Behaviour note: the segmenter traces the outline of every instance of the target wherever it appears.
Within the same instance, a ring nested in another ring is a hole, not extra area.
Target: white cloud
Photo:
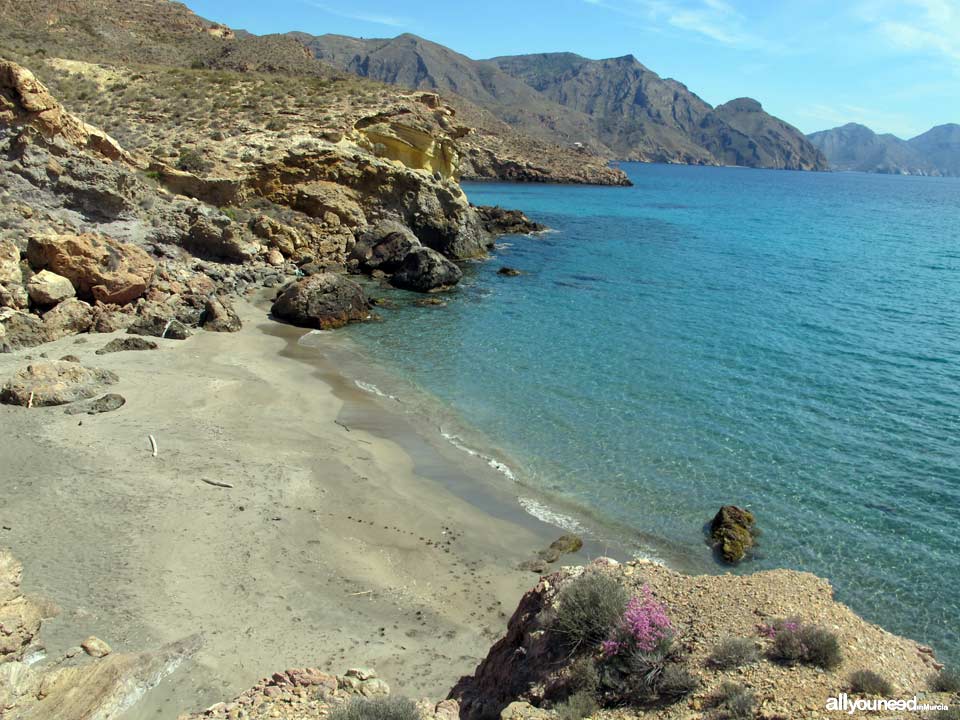
[[[307,0],[302,0],[305,4],[332,15],[343,18],[376,24],[399,28],[408,26],[412,23],[406,18],[363,12],[344,11],[324,4]]]
[[[679,30],[696,34],[721,44],[738,47],[759,46],[760,40],[744,30],[745,18],[730,4],[724,0],[583,0],[588,4],[603,8],[644,21],[654,26],[665,25]]]
[[[960,6],[952,0],[874,0],[861,4],[859,14],[888,45],[896,49],[918,54],[941,56],[953,61],[960,61]]]

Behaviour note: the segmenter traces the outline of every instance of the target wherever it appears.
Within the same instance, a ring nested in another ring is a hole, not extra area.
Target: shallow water
[[[444,308],[402,307],[379,311],[385,322],[355,327],[348,332],[377,361],[447,405],[449,432],[464,437],[475,427],[520,481],[554,498],[635,550],[693,570],[720,571],[704,542],[703,527],[722,503],[739,503],[754,509],[764,532],[759,556],[737,572],[788,566],[831,578],[842,601],[888,629],[935,645],[942,657],[960,662],[960,552],[960,313],[960,180],[652,165],[625,165],[636,185],[633,189],[489,184],[466,187],[473,203],[519,207],[554,230],[540,236],[503,238],[493,261],[469,264],[465,280]],[[501,277],[495,272],[504,263],[525,271],[521,278]]]

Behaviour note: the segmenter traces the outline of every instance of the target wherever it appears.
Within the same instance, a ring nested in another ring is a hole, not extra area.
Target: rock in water
[[[281,293],[274,303],[271,311],[274,316],[299,326],[322,329],[331,329],[341,327],[351,322],[360,322],[369,318],[369,304],[361,287],[356,283],[340,275],[332,273],[319,273],[289,286]]]
[[[711,544],[721,556],[726,563],[735,564],[743,560],[754,544],[754,528],[755,520],[753,514],[748,511],[737,506],[722,506],[711,522]]]
[[[503,276],[514,277],[519,276],[523,274],[520,270],[510,267],[504,266],[499,269],[497,274]]]
[[[43,270],[30,279],[27,286],[27,292],[32,302],[40,306],[53,306],[62,301],[75,296],[75,290],[70,280],[47,270]]]
[[[410,229],[396,221],[385,221],[364,232],[351,252],[350,259],[357,260],[362,268],[367,271],[380,270],[389,273],[397,270],[408,254],[422,247],[420,242]]]
[[[127,338],[116,338],[107,343],[104,347],[96,351],[97,355],[109,354],[114,352],[156,350],[158,347],[157,343],[145,339],[141,337],[129,337]]]
[[[399,288],[423,292],[428,292],[454,286],[462,279],[462,272],[456,265],[436,251],[425,247],[421,247],[406,255],[400,267],[391,278],[391,284]]]
[[[105,387],[119,381],[117,375],[107,370],[95,368],[86,368],[75,363],[58,361],[44,361],[32,363],[19,371],[0,389],[0,403],[24,406],[30,405],[38,407],[60,405],[91,398],[102,392]]]

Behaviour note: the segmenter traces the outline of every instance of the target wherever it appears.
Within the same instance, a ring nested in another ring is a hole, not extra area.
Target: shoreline
[[[38,349],[0,356],[3,377],[41,352],[53,358],[76,353],[84,365],[114,370],[121,378],[115,389],[128,400],[121,410],[96,416],[66,416],[61,406],[32,409],[0,405],[0,418],[10,438],[0,449],[0,463],[18,480],[4,487],[1,540],[27,567],[24,590],[51,598],[64,612],[43,626],[47,657],[55,660],[89,634],[104,638],[118,652],[155,647],[202,631],[206,637],[197,657],[148,693],[126,717],[137,720],[201,709],[282,667],[370,665],[388,682],[415,694],[437,695],[473,669],[502,630],[506,617],[537,576],[517,567],[563,533],[525,513],[511,496],[489,481],[496,470],[451,448],[455,462],[427,442],[407,417],[383,411],[368,394],[341,381],[318,354],[295,344],[304,331],[270,321],[254,304],[237,304],[245,326],[237,335],[200,332],[185,341],[161,340],[159,350],[94,355],[114,334],[71,336]],[[230,482],[232,489],[210,487],[202,478]],[[148,435],[156,436],[159,454],[152,459]],[[596,554],[588,545],[574,562]]]

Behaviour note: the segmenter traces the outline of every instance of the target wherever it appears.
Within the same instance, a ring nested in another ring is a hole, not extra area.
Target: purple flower
[[[673,629],[665,606],[654,599],[653,594],[649,587],[644,585],[640,595],[631,598],[623,615],[620,626],[615,630],[611,638],[601,643],[601,649],[605,657],[611,657],[631,647],[644,652],[652,652]]]

